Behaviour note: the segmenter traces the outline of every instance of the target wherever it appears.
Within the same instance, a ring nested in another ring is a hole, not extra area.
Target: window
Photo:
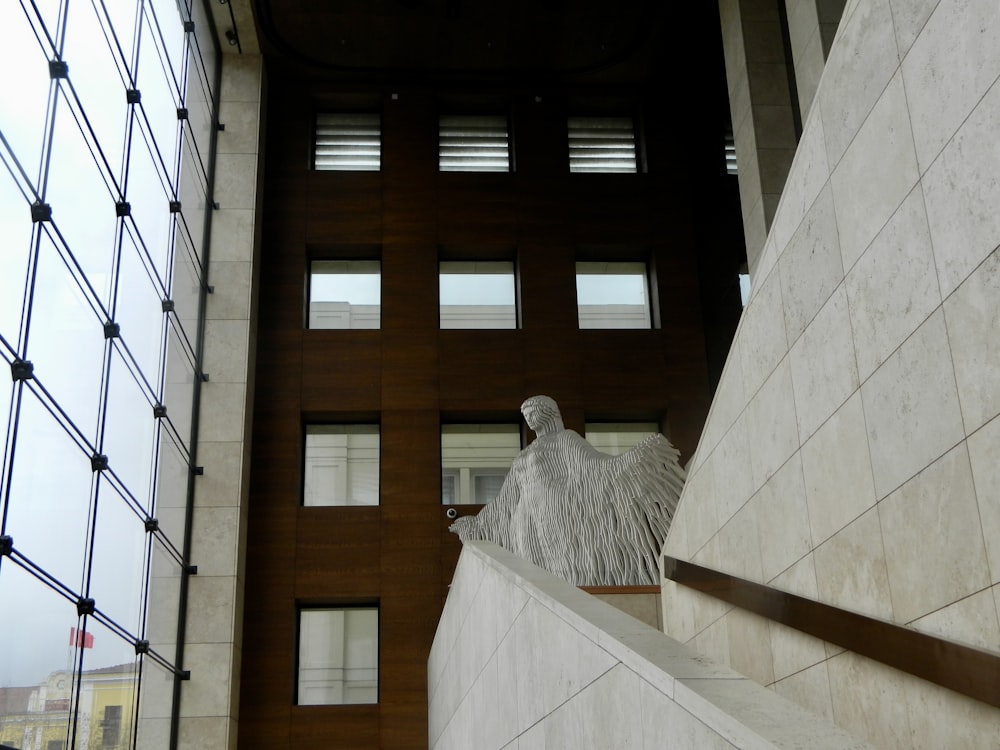
[[[378,607],[353,607],[349,608],[319,608],[301,609],[299,613],[299,639],[297,705],[373,704],[378,702]]]
[[[619,455],[627,451],[646,438],[659,432],[659,425],[654,422],[628,422],[624,423],[586,423],[585,428],[585,439],[598,450],[611,455]]]
[[[122,711],[122,705],[109,705],[104,707],[104,716],[100,723],[102,731],[102,742],[101,747],[106,748],[115,748],[119,743],[119,739],[121,727]]]
[[[377,425],[350,425],[315,424],[306,426],[303,492],[303,506],[346,506],[379,505],[379,429]]]
[[[313,261],[310,265],[308,325],[309,329],[376,329],[380,327],[380,261],[336,260]]]
[[[317,116],[316,125],[314,165],[316,170],[353,171],[380,171],[380,118],[378,114],[346,114],[322,113]]]
[[[441,115],[439,123],[439,170],[445,171],[490,172],[509,172],[508,128],[506,116],[467,116]]]
[[[637,173],[637,164],[634,121],[627,117],[569,117],[568,122],[568,132],[570,172],[579,173]]]
[[[578,262],[576,272],[579,325],[581,329],[613,328],[617,329],[632,328],[650,328],[651,322],[646,265],[641,262]]]
[[[439,280],[440,290],[440,328],[453,329],[470,329],[517,328],[517,320],[515,296],[514,262],[441,262]]]
[[[739,273],[739,282],[742,305],[745,307],[749,299],[751,288],[751,281],[749,273]]]
[[[458,424],[454,425],[442,425],[442,504],[484,504],[490,502],[498,493],[513,460],[521,450],[519,426],[511,424]]]

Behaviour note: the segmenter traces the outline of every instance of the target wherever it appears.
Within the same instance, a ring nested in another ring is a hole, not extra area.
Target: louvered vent
[[[617,117],[569,117],[568,123],[570,171],[585,173],[633,173],[637,172],[634,122],[631,118]]]
[[[509,172],[509,158],[507,120],[505,116],[441,116],[439,134],[439,167],[440,171]]]
[[[727,173],[731,175],[738,175],[738,170],[736,152],[734,140],[733,136],[730,134],[726,134],[725,139],[725,156]]]
[[[380,171],[380,118],[378,114],[340,114],[324,113],[317,115],[315,157],[315,169],[320,170],[355,171]]]

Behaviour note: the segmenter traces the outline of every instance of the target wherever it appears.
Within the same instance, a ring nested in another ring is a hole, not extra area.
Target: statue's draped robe
[[[652,436],[618,457],[599,452],[572,430],[561,430],[540,436],[516,457],[497,497],[476,516],[460,519],[455,529],[463,539],[489,540],[577,585],[636,585],[658,583],[658,558],[683,485],[684,473],[678,463],[678,453],[661,434]]]

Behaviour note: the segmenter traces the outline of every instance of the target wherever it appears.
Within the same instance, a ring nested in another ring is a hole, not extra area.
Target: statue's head
[[[528,426],[539,435],[555,432],[564,429],[562,418],[556,402],[548,396],[541,395],[528,398],[521,406],[521,411]]]

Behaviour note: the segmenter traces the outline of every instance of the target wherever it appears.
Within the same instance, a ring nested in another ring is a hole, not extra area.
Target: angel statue
[[[686,476],[678,461],[679,453],[661,434],[652,435],[618,457],[599,452],[576,432],[565,428],[556,402],[547,396],[533,396],[520,407],[527,425],[537,434],[536,439],[516,456],[496,498],[475,515],[459,518],[449,528],[463,540],[483,540],[492,542],[577,585],[638,585],[658,583],[658,559]]]

